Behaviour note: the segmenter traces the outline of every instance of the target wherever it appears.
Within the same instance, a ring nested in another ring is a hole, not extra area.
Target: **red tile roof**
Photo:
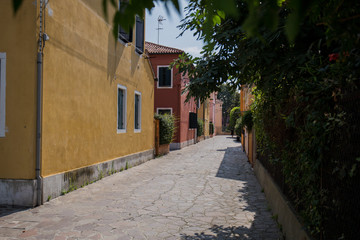
[[[178,49],[161,45],[160,45],[153,43],[149,42],[145,42],[145,48],[149,53],[150,54],[174,54],[178,53],[180,54],[184,52],[183,50]]]

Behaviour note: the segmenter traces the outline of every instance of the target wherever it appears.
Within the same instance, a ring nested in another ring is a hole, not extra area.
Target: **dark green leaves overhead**
[[[16,14],[21,5],[23,1],[24,0],[12,0],[12,2],[14,14]]]
[[[210,44],[211,42],[211,35],[213,27],[222,23],[226,17],[232,17],[239,18],[243,17],[241,11],[242,5],[246,5],[248,14],[244,20],[242,26],[243,30],[250,36],[260,36],[260,33],[264,27],[271,30],[275,30],[278,26],[279,22],[279,14],[282,7],[287,4],[289,5],[289,16],[285,25],[286,35],[290,42],[293,42],[300,30],[301,23],[308,12],[311,6],[321,2],[320,0],[314,1],[291,0],[287,1],[283,0],[248,0],[244,1],[230,0],[190,0],[188,10],[192,10],[191,18],[197,26],[189,27],[186,29],[195,30],[194,35],[205,40]],[[179,0],[120,0],[120,5],[124,4],[127,6],[125,10],[118,9],[118,0],[102,0],[103,11],[107,20],[108,17],[108,4],[117,9],[113,18],[114,30],[114,36],[117,37],[117,28],[120,24],[124,29],[128,29],[133,26],[136,14],[142,18],[146,9],[150,11],[154,6],[155,1],[164,3],[165,8],[169,14],[169,6],[173,6],[180,15],[181,12]],[[14,13],[16,13],[24,0],[12,0]],[[188,23],[190,15],[187,15],[182,23]]]

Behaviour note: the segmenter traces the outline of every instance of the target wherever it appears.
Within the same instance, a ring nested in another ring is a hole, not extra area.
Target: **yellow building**
[[[246,127],[241,137],[241,140],[242,146],[245,151],[250,163],[253,165],[256,159],[256,147],[255,130],[254,128],[250,130],[249,131]],[[241,87],[240,96],[240,111],[243,116],[244,112],[249,111],[254,100],[254,97],[251,92],[252,92],[252,88],[251,88],[246,85],[245,85]]]
[[[205,139],[210,138],[209,131],[209,125],[210,121],[209,116],[209,98],[200,104],[200,105],[197,111],[197,116],[199,120],[203,121],[204,125],[204,137]]]
[[[33,206],[60,195],[64,191],[75,185],[79,186],[130,165],[132,166],[153,158],[154,140],[153,110],[154,98],[154,78],[149,61],[144,54],[144,21],[137,16],[135,25],[128,34],[120,29],[120,38],[115,40],[112,33],[112,15],[115,10],[109,7],[109,22],[104,18],[102,12],[102,1],[84,0],[38,1],[24,1],[16,15],[13,14],[12,1],[1,1],[0,6],[0,180],[0,204]]]

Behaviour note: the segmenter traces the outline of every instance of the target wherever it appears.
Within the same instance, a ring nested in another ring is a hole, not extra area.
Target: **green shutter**
[[[135,129],[139,129],[139,95],[135,94]]]
[[[166,68],[166,86],[172,87],[171,86],[171,69]]]
[[[122,89],[118,89],[118,129],[124,129],[124,91]]]

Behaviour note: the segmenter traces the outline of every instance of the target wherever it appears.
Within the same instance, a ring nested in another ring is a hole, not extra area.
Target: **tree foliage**
[[[340,238],[351,239],[358,235],[354,223],[359,221],[360,208],[358,203],[360,190],[359,161],[360,151],[356,146],[360,139],[359,89],[360,43],[359,35],[360,31],[360,2],[336,0],[330,1],[319,0],[311,1],[292,0],[275,2],[271,1],[237,1],[236,8],[238,13],[236,17],[214,11],[213,14],[218,14],[220,21],[214,21],[211,30],[206,33],[206,17],[205,13],[208,9],[206,1],[193,1],[188,7],[186,16],[180,28],[184,30],[194,29],[198,37],[207,40],[200,59],[184,54],[177,61],[180,71],[189,73],[190,83],[186,86],[190,96],[206,99],[211,92],[220,90],[222,84],[227,84],[235,88],[245,84],[256,86],[254,91],[255,101],[252,107],[252,111],[257,137],[259,154],[268,158],[272,164],[280,165],[288,190],[288,196],[303,218],[308,228],[316,238]],[[350,197],[356,191],[357,198]]]
[[[233,130],[234,130],[234,129],[237,119],[241,117],[240,107],[234,107],[230,112],[230,120],[229,124],[228,129]]]
[[[220,86],[220,90],[217,95],[217,98],[222,101],[222,119],[226,120],[225,121],[229,119],[230,112],[234,107],[239,106],[240,102],[240,96],[239,92],[234,89],[230,88],[228,85],[224,84]]]
[[[248,36],[260,36],[263,28],[274,30],[278,27],[279,21],[279,10],[285,3],[289,3],[290,12],[285,24],[285,32],[288,39],[292,42],[300,31],[301,22],[306,18],[313,8],[318,8],[321,0],[311,1],[293,0],[289,1],[281,0],[266,0],[262,1],[256,0],[246,0],[247,13],[246,19],[244,19],[242,28],[246,32]],[[243,18],[243,15],[238,10],[242,7],[243,3],[236,0],[190,0],[188,8],[188,14],[184,20],[184,25],[183,30],[196,30],[195,34],[199,38],[203,38],[213,46],[212,41],[212,34],[213,26],[222,23],[226,16],[237,18]],[[104,14],[107,18],[108,12],[107,8],[109,4],[116,9],[113,19],[113,29],[114,37],[117,37],[118,33],[117,29],[120,24],[125,30],[134,25],[136,15],[144,18],[145,9],[151,11],[156,3],[164,3],[165,8],[169,13],[169,7],[173,6],[180,15],[181,10],[179,0],[120,0],[120,5],[127,7],[118,9],[118,0],[101,0]],[[12,0],[14,14],[16,14],[24,0]],[[346,21],[347,17],[342,20]]]

